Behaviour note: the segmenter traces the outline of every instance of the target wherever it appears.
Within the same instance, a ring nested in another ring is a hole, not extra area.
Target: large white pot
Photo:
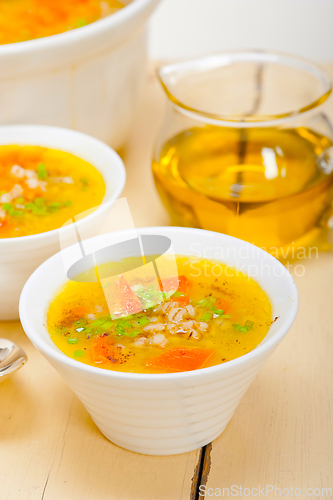
[[[216,257],[218,261],[223,253],[223,262],[253,276],[268,295],[272,304],[274,317],[279,317],[272,325],[265,339],[252,351],[238,358],[220,365],[188,372],[150,375],[146,374],[125,373],[89,366],[68,357],[58,349],[52,341],[45,327],[45,317],[50,301],[61,286],[68,282],[62,259],[76,253],[77,245],[67,248],[64,253],[53,256],[35,271],[25,286],[20,299],[20,317],[24,330],[30,339],[66,381],[80,399],[103,434],[114,443],[128,450],[151,455],[166,455],[182,453],[201,447],[216,438],[225,428],[244,394],[260,369],[289,330],[296,316],[298,305],[298,294],[293,279],[284,266],[274,258],[262,250],[250,244],[226,235],[196,229],[159,227],[138,229],[140,235],[163,235],[170,238],[176,254]],[[116,243],[120,237],[126,240],[130,232],[124,231],[101,236],[95,242],[99,248],[107,247],[113,238]]]
[[[102,220],[109,212],[113,203],[120,195],[124,187],[126,177],[124,165],[119,156],[107,145],[96,139],[81,133],[66,129],[54,127],[27,125],[19,126],[13,125],[5,127],[0,127],[0,145],[10,144],[33,145],[47,147],[71,153],[89,162],[102,174],[106,188],[105,196],[101,205],[91,214],[81,220],[76,224],[89,236],[94,234],[96,223]],[[8,320],[19,319],[18,308],[20,294],[25,283],[31,274],[41,263],[60,250],[60,244],[59,229],[33,235],[13,238],[0,238],[0,320]],[[71,242],[71,232],[70,227],[62,230],[63,240],[63,245],[66,245],[66,236]]]
[[[144,84],[146,68],[146,26],[148,18],[160,0],[134,0],[124,8],[110,16],[84,27],[48,37],[19,43],[0,46],[0,124],[25,123],[54,125],[75,129],[98,138],[116,148],[120,147],[124,142]]]

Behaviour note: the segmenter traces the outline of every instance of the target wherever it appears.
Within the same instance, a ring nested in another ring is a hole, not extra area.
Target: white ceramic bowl
[[[226,427],[242,397],[262,366],[289,330],[296,316],[298,305],[298,295],[293,279],[284,266],[265,252],[250,244],[226,235],[196,229],[159,227],[138,229],[139,234],[160,234],[171,238],[175,252],[180,254],[213,257],[224,253],[222,261],[252,275],[256,270],[259,274],[255,278],[270,297],[273,307],[273,315],[280,317],[273,324],[268,334],[259,346],[249,353],[239,358],[217,366],[189,372],[156,375],[123,373],[85,365],[66,356],[52,342],[45,327],[45,316],[50,300],[58,289],[67,281],[60,254],[53,256],[34,272],[24,287],[20,301],[20,316],[23,327],[29,338],[67,382],[82,402],[103,434],[114,443],[128,450],[151,455],[166,455],[182,453],[199,448],[216,438]],[[102,235],[99,240],[109,245],[108,235]],[[64,251],[68,253],[75,251],[72,246]],[[119,241],[119,233],[115,233],[115,241]],[[124,231],[124,237],[129,233]]]
[[[93,230],[96,223],[110,208],[113,203],[120,195],[124,187],[126,177],[124,165],[119,156],[107,145],[96,139],[81,133],[62,128],[28,125],[13,125],[5,127],[0,127],[0,145],[10,144],[33,145],[48,147],[71,153],[91,163],[103,176],[106,187],[106,191],[103,202],[95,212],[78,222],[87,235]],[[20,294],[27,279],[36,268],[49,257],[60,250],[59,235],[58,229],[34,235],[14,238],[0,238],[0,320],[6,320],[19,319],[18,308]]]
[[[124,8],[110,16],[84,27],[48,37],[14,44],[0,45],[0,124],[21,123],[44,124],[71,128],[92,135],[117,148],[123,144],[143,88],[146,70],[146,27],[148,18],[160,0],[134,0]]]

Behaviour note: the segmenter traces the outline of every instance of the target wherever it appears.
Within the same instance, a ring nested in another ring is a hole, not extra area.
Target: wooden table
[[[228,427],[220,437],[202,450],[172,457],[150,457],[127,452],[110,443],[98,430],[80,402],[38,351],[33,348],[18,322],[0,322],[0,336],[10,338],[26,350],[29,360],[26,366],[0,385],[0,500],[198,500],[200,485],[211,488],[205,498],[218,498],[211,494],[223,489],[240,493],[240,486],[250,489],[270,485],[280,488],[301,488],[307,498],[319,498],[315,494],[311,495],[307,488],[333,488],[332,388],[333,374],[332,351],[333,327],[333,252],[303,262],[305,275],[296,279],[300,295],[300,310],[293,328],[247,392]],[[127,167],[128,180],[124,194],[128,199],[136,226],[168,225],[169,219],[156,194],[151,175],[151,150],[162,119],[163,95],[151,71],[147,79],[146,94],[127,146],[122,153]],[[274,491],[267,496],[274,498]]]

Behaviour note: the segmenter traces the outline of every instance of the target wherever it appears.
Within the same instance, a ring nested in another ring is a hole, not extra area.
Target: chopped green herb
[[[72,203],[69,199],[68,201],[62,202],[54,202],[54,201],[49,203],[47,207],[47,208],[53,212],[61,208],[69,206]]]
[[[104,332],[110,329],[114,324],[112,319],[108,319],[105,323],[104,322],[101,328]]]
[[[140,326],[144,326],[148,324],[149,323],[149,319],[145,317],[143,317],[139,319],[138,322]]]
[[[62,207],[62,203],[60,202],[50,202],[48,206],[48,208],[50,208],[52,210],[58,209]]]
[[[38,197],[32,202],[25,203],[25,208],[30,211],[35,215],[45,216],[56,211],[61,208],[69,206],[72,202],[70,200],[63,202],[57,202],[53,201],[49,202],[42,197]],[[23,202],[19,201],[21,198],[17,200],[17,203],[22,203],[25,201],[22,197]]]
[[[120,320],[118,324],[124,328],[130,328],[132,326],[131,323],[126,320]]]
[[[214,303],[216,302],[216,298],[211,296],[209,296],[204,299],[198,302],[198,305],[209,310],[213,311],[215,308],[215,307]]]
[[[209,296],[211,297],[208,297],[208,303],[207,308],[210,310],[214,310],[216,306],[215,305],[216,299],[217,298]]]
[[[131,336],[132,338],[137,336],[140,332],[137,330],[136,330],[130,334],[129,333],[130,338]]]
[[[12,205],[9,203],[5,203],[3,206],[4,210],[11,216],[18,217],[23,215],[23,213],[22,211],[18,211],[14,209]]]
[[[45,200],[43,198],[39,197],[40,198],[37,198],[32,202],[26,204],[26,209],[31,210],[33,214],[38,215],[47,215],[47,208],[45,204]]]
[[[234,330],[235,331],[239,331],[243,333],[245,333],[250,329],[251,329],[254,323],[250,321],[245,323],[245,326],[244,326],[237,324],[233,324]]]
[[[225,312],[221,309],[215,309],[214,311],[214,315],[215,314],[222,316],[224,313]]]
[[[84,350],[76,350],[75,352],[74,350],[73,357],[83,357],[85,353]]]
[[[208,312],[205,312],[200,321],[205,321],[203,322],[209,321],[212,317],[213,316],[212,313]]]
[[[61,325],[57,325],[55,328],[55,333],[58,334],[63,334],[63,336],[66,332],[67,334],[67,330],[66,327],[65,327]]]
[[[110,316],[108,315],[109,316],[104,316],[100,317],[92,322],[88,326],[89,329],[93,327],[95,328],[98,327],[102,326],[109,318],[110,320]]]
[[[120,325],[118,324],[116,327],[116,328],[117,333],[115,334],[122,336],[126,334],[124,333],[126,333],[124,328]]]
[[[35,206],[39,208],[44,208],[45,206],[45,200],[41,197],[37,197],[34,201]]]
[[[37,168],[37,175],[39,180],[46,180],[47,178],[47,172],[46,167],[44,163],[40,163]]]
[[[67,343],[70,344],[77,344],[79,340],[78,338],[68,338]]]
[[[132,287],[132,290],[139,298],[141,300],[143,309],[148,309],[154,306],[159,303],[163,302],[166,298],[166,296],[170,296],[174,292],[165,294],[165,292],[162,292],[153,288],[152,286],[146,287],[141,284],[139,284]]]
[[[208,303],[209,302],[205,299],[201,300],[198,302],[198,305],[202,307],[206,307]]]
[[[172,296],[173,297],[180,297],[185,296],[185,294],[181,292],[176,291]]]
[[[125,332],[121,335],[132,338],[137,336],[140,332],[141,331],[136,330],[132,332],[128,332],[124,331]]]
[[[83,19],[78,19],[76,22],[76,26],[78,27],[82,27],[87,25],[88,24],[87,20]]]
[[[80,319],[76,321],[74,321],[73,326],[78,327],[84,327],[87,323],[87,321],[83,318]]]
[[[87,324],[84,328],[85,333],[89,335],[95,335],[101,332],[102,330],[105,331],[110,328],[113,324],[113,322],[111,319],[110,315],[107,316],[99,317],[91,323]]]
[[[155,292],[149,291],[145,291],[147,292],[141,291],[136,294],[141,298],[150,300],[153,297],[154,293]]]
[[[86,338],[90,338],[90,336],[94,336],[99,334],[100,332],[101,334],[101,329],[99,328],[88,328],[90,329],[85,328],[84,331],[86,335]]]

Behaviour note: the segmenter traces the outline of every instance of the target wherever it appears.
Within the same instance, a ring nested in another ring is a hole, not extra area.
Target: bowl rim
[[[12,56],[26,54],[43,50],[48,51],[55,48],[62,48],[67,45],[81,41],[87,38],[91,38],[97,35],[105,33],[119,25],[129,22],[144,10],[149,9],[150,5],[156,4],[161,0],[133,0],[119,10],[112,14],[87,25],[60,33],[48,36],[20,42],[0,45],[0,58],[3,56]]]
[[[296,55],[272,50],[246,49],[224,52],[219,52],[159,66],[156,71],[157,76],[172,106],[180,113],[193,119],[213,125],[237,128],[268,127],[276,126],[287,121],[297,119],[301,116],[307,115],[315,109],[320,107],[330,96],[332,92],[332,80],[330,74],[319,64]],[[179,100],[172,92],[166,78],[174,72],[181,72],[198,71],[199,66],[206,70],[225,67],[248,62],[255,62],[259,64],[268,63],[296,69],[313,75],[322,84],[322,92],[316,99],[306,104],[301,108],[274,115],[261,115],[251,116],[214,113],[190,106]]]
[[[80,137],[90,142],[93,148],[99,148],[103,149],[109,153],[115,168],[117,169],[117,186],[114,192],[109,199],[104,201],[105,196],[100,204],[95,211],[79,220],[77,224],[81,224],[97,215],[116,200],[121,194],[125,186],[126,180],[126,172],[124,164],[118,153],[108,145],[102,141],[88,134],[67,128],[47,125],[21,124],[12,124],[8,125],[0,125],[0,147],[5,144],[2,144],[1,133],[7,131],[18,129],[22,132],[24,129],[36,131],[36,135],[38,138],[38,132],[45,129],[50,133],[50,144],[52,141],[52,133],[57,134],[61,133],[70,136]],[[11,246],[16,244],[30,242],[37,242],[41,240],[54,237],[59,232],[61,228],[57,228],[52,230],[40,233],[30,235],[7,238],[0,238],[0,249],[3,250],[7,246]],[[95,164],[90,163],[102,176],[106,187],[108,186],[108,182]],[[20,143],[20,145],[27,145],[38,146],[38,139],[34,143],[26,144]],[[82,159],[78,153],[70,153],[76,156]],[[66,233],[66,227],[61,229]],[[51,149],[53,146],[46,146]]]
[[[46,343],[34,329],[29,316],[27,304],[28,297],[33,293],[35,281],[39,279],[38,275],[45,272],[60,256],[61,251],[51,257],[35,270],[26,283],[22,291],[19,304],[20,321],[25,332],[36,348],[48,357],[61,364],[80,373],[90,374],[94,376],[100,376],[106,380],[149,381],[171,381],[196,378],[205,375],[227,372],[256,358],[273,348],[283,339],[292,325],[297,315],[299,298],[297,288],[293,278],[285,266],[274,257],[258,247],[247,242],[222,233],[218,233],[201,229],[166,226],[159,226],[155,227],[145,227],[136,229],[137,234],[147,234],[151,232],[159,234],[172,233],[180,234],[187,233],[198,234],[224,238],[226,242],[241,244],[254,249],[258,252],[258,259],[262,256],[279,266],[282,271],[281,277],[285,279],[290,289],[290,308],[288,316],[271,338],[255,347],[252,351],[230,361],[209,367],[196,370],[163,374],[149,374],[120,372],[91,366],[72,359],[62,352],[57,350]],[[128,233],[133,230],[124,230],[113,233],[117,236]],[[101,238],[102,234],[93,238]],[[79,244],[74,244],[66,250]],[[223,261],[219,259],[210,259],[212,260]],[[44,323],[42,327],[46,329]]]

